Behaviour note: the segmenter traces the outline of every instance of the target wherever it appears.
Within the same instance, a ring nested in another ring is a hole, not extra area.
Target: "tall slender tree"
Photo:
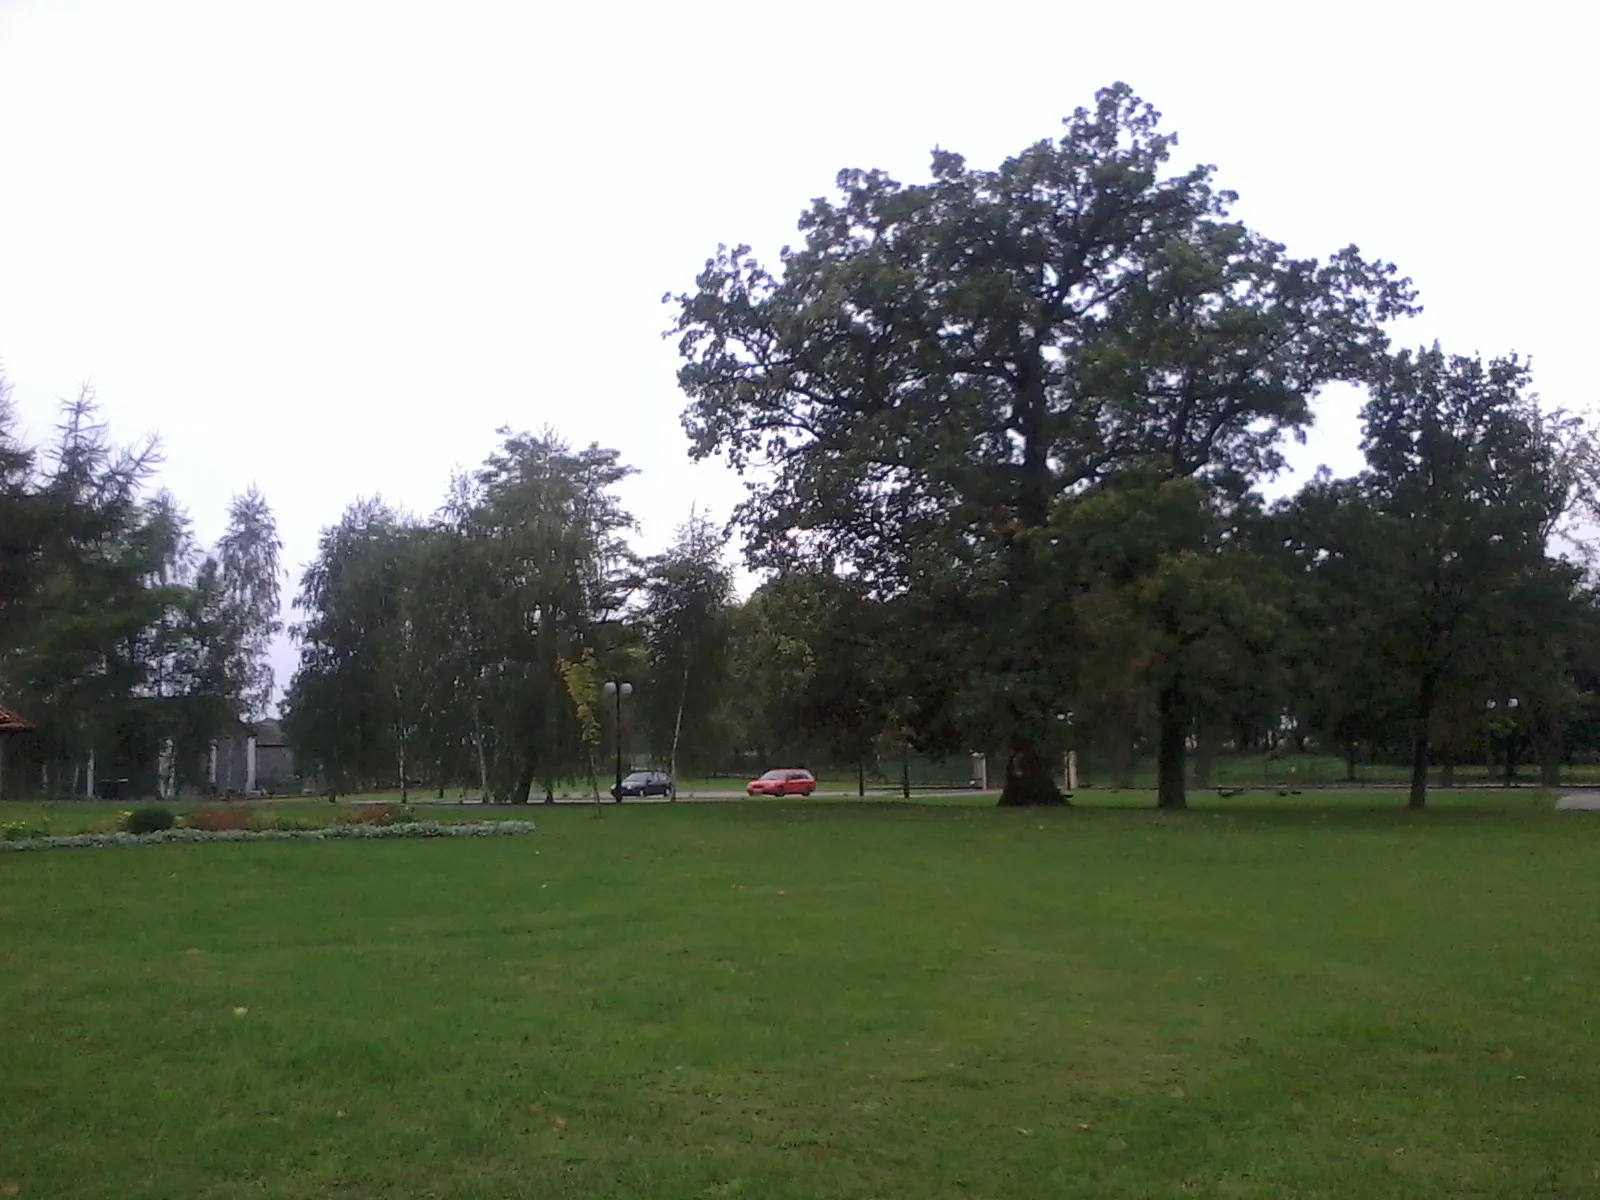
[[[398,785],[402,755],[396,733],[403,722],[394,678],[402,655],[395,612],[398,548],[404,536],[404,517],[378,499],[362,499],[350,505],[338,524],[323,531],[317,556],[306,570],[294,606],[305,615],[293,630],[301,646],[300,665],[285,697],[284,718],[287,731],[303,760],[319,771],[331,796],[361,785]]]
[[[702,514],[692,509],[686,522],[679,528],[672,546],[644,564],[642,621],[651,679],[644,702],[651,726],[653,748],[666,747],[669,770],[675,784],[680,768],[680,751],[687,747],[690,759],[698,766],[708,766],[726,678],[730,604],[734,590],[731,572],[723,559],[726,535]]]
[[[230,503],[227,528],[218,545],[219,574],[234,614],[237,639],[233,672],[238,682],[240,718],[257,721],[265,716],[273,698],[275,680],[269,657],[272,640],[284,629],[280,614],[282,573],[280,565],[282,546],[272,509],[254,484],[244,494],[235,496]]]

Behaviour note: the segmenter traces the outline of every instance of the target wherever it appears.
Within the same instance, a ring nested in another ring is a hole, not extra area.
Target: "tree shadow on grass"
[[[731,818],[835,823],[853,821],[944,821],[963,824],[997,821],[1089,822],[1102,829],[1115,825],[1204,829],[1243,828],[1289,828],[1361,830],[1504,827],[1509,829],[1583,824],[1582,815],[1554,811],[1557,793],[1533,789],[1510,791],[1440,791],[1431,795],[1427,807],[1420,811],[1407,809],[1405,793],[1384,791],[1323,792],[1281,796],[1265,791],[1224,798],[1209,794],[1192,794],[1189,809],[1174,811],[1156,809],[1153,792],[1083,792],[1067,808],[1002,808],[985,796],[946,800],[883,798],[756,802],[717,807]]]
[[[1475,793],[1442,793],[1431,797],[1423,810],[1409,810],[1403,793],[1348,793],[1335,795],[1204,797],[1192,800],[1190,809],[1167,813],[1153,808],[1084,806],[1081,811],[1114,818],[1139,814],[1158,821],[1189,822],[1199,827],[1224,824],[1250,828],[1421,829],[1448,827],[1489,827],[1524,828],[1567,824],[1568,814],[1554,811],[1555,794],[1530,790],[1510,795]]]

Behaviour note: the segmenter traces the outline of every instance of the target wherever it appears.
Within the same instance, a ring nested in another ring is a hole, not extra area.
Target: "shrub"
[[[317,830],[325,827],[326,822],[311,817],[282,814],[274,814],[258,823],[258,827],[268,830],[284,832],[301,832]]]
[[[133,810],[126,815],[123,824],[126,832],[137,835],[151,833],[171,829],[175,823],[175,817],[168,808],[151,806]]]
[[[183,842],[422,838],[483,838],[533,834],[537,830],[530,820],[492,820],[480,822],[458,822],[418,821],[387,825],[338,825],[299,831],[258,829],[210,831],[189,827],[174,828],[140,837],[124,832],[32,837],[13,841],[0,840],[0,851],[11,851],[138,846],[168,842]]]
[[[249,829],[252,824],[252,814],[248,808],[223,805],[208,805],[197,810],[186,817],[185,825],[191,828],[213,832],[218,832]]]
[[[343,821],[349,824],[386,826],[409,821],[412,817],[411,811],[407,806],[396,803],[376,803],[364,805],[346,814]]]

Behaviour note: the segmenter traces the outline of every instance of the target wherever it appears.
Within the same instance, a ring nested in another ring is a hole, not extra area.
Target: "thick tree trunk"
[[[1132,731],[1126,723],[1119,721],[1112,732],[1110,740],[1110,770],[1113,787],[1118,790],[1127,790],[1132,787],[1134,766],[1133,741]]]
[[[530,763],[522,768],[517,778],[511,800],[513,804],[523,805],[527,804],[536,773],[534,766]]]
[[[1559,720],[1549,717],[1541,717],[1537,725],[1540,774],[1540,786],[1546,788],[1558,788],[1561,783],[1562,724]]]
[[[1561,761],[1558,753],[1545,752],[1540,755],[1540,787],[1548,789],[1553,789],[1561,787]]]
[[[1199,733],[1194,763],[1194,787],[1198,790],[1206,790],[1212,787],[1218,740],[1214,727],[1202,726]]]
[[[1013,749],[1007,760],[1005,783],[998,801],[1000,806],[1064,805],[1068,803],[1054,780],[1050,758],[1033,746],[1020,746]]]
[[[1187,726],[1186,715],[1176,685],[1168,685],[1161,690],[1158,699],[1158,735],[1157,804],[1160,809],[1183,809],[1187,807],[1185,770]]]
[[[1429,757],[1427,735],[1414,735],[1411,777],[1407,807],[1413,809],[1423,809],[1426,802],[1428,761]]]
[[[1431,721],[1435,705],[1436,691],[1435,682],[1431,676],[1425,678],[1420,685],[1414,717],[1412,768],[1407,808],[1420,809],[1425,808],[1429,759]]]

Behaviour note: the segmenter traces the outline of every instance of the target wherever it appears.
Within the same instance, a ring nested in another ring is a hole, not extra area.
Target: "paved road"
[[[1555,805],[1558,810],[1587,810],[1600,811],[1600,793],[1594,792],[1575,793],[1569,792],[1560,797]]]
[[[721,802],[742,801],[750,799],[741,791],[716,791],[712,792],[679,792],[678,802]],[[411,799],[409,803],[414,807],[476,807],[482,802],[475,798],[460,800],[448,798],[439,800],[430,795]],[[913,789],[912,799],[989,795],[997,797],[997,791],[985,793],[970,790],[942,789],[931,791]],[[592,805],[596,802],[592,796],[557,794],[554,803],[564,805]],[[868,789],[865,799],[901,799],[900,790]],[[857,799],[857,791],[817,791],[813,798]],[[622,804],[659,804],[670,802],[664,797],[627,797]],[[529,806],[545,805],[544,799],[536,794],[530,797]],[[602,794],[601,802],[608,805],[615,803],[608,794]],[[800,797],[787,797],[792,801]]]

